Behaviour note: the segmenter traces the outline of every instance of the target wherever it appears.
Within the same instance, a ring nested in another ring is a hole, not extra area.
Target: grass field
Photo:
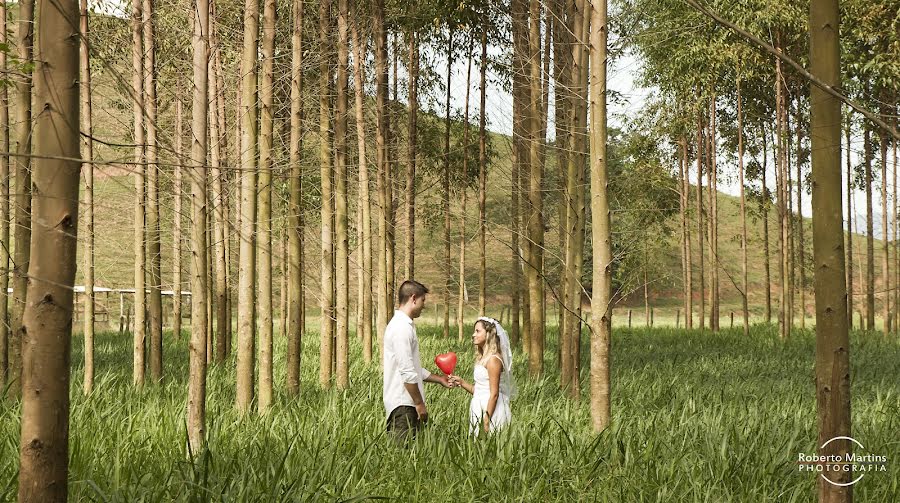
[[[814,339],[808,331],[782,343],[763,326],[746,339],[736,330],[715,334],[661,329],[617,329],[613,341],[613,427],[597,437],[588,431],[587,386],[579,403],[559,396],[556,365],[548,361],[548,375],[540,381],[525,379],[524,358],[517,354],[520,395],[513,403],[513,427],[490,439],[473,440],[467,436],[467,394],[430,385],[426,392],[432,417],[426,432],[407,450],[395,446],[384,436],[380,370],[362,365],[359,344],[353,344],[352,388],[345,392],[320,390],[316,384],[317,338],[311,332],[304,341],[303,395],[296,400],[283,395],[283,340],[276,349],[276,404],[265,417],[241,417],[234,411],[234,363],[210,368],[208,395],[209,454],[192,464],[185,458],[186,341],[167,338],[165,383],[136,391],[131,387],[131,337],[104,333],[97,344],[98,377],[93,397],[84,398],[81,391],[81,338],[74,341],[70,457],[70,495],[72,501],[358,501],[377,498],[404,501],[759,501],[804,502],[814,500],[815,474],[798,472],[798,453],[815,453],[816,425],[813,372]],[[868,474],[854,489],[858,501],[893,501],[900,492],[900,442],[896,433],[900,423],[900,347],[875,335],[854,334],[852,348],[853,436],[866,446],[866,452],[889,456],[888,472]],[[18,409],[2,402],[0,418],[0,502],[15,499],[18,426]],[[461,353],[460,375],[472,375],[470,346],[438,338],[434,327],[419,327],[423,360],[449,349]]]

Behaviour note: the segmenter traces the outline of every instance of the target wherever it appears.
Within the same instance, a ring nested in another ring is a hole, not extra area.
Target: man
[[[428,290],[423,284],[408,279],[401,284],[398,294],[399,307],[385,329],[383,361],[383,397],[387,418],[387,431],[400,440],[414,435],[428,420],[428,412],[425,401],[423,381],[440,384],[449,389],[453,386],[445,376],[435,375],[422,368],[418,341],[413,320],[421,315],[424,309]]]

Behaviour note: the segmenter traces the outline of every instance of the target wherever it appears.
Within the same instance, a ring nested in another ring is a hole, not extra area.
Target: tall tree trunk
[[[577,161],[576,180],[575,202],[574,261],[576,283],[570,285],[570,297],[574,302],[574,315],[568,329],[572,336],[572,368],[570,389],[573,397],[578,400],[581,394],[580,376],[581,360],[581,330],[583,317],[582,304],[584,257],[586,214],[586,177],[585,168],[588,164],[588,135],[587,122],[589,53],[586,42],[589,38],[589,32],[592,10],[589,3],[583,0],[578,0],[576,15],[581,16],[580,47],[574,55],[579,58],[578,72],[573,73],[573,79],[578,79],[577,86],[578,94],[572,105],[575,111],[575,123],[571,128],[575,134],[574,141],[575,150],[572,157]]]
[[[696,141],[697,158],[696,163],[697,172],[696,203],[697,221],[699,273],[699,326],[700,330],[704,330],[706,315],[705,284],[704,249],[704,235],[706,234],[704,229],[703,192],[703,157],[704,147],[702,130],[703,126],[702,114],[698,119]]]
[[[713,90],[709,105],[709,146],[709,169],[707,173],[710,177],[709,190],[709,226],[710,232],[709,259],[712,263],[710,291],[712,291],[712,300],[710,308],[710,327],[715,331],[719,331],[719,269],[721,265],[719,261],[719,169],[716,160],[716,94]]]
[[[896,139],[892,141],[893,149],[893,209],[892,213],[893,217],[894,263],[895,265],[893,294],[894,302],[894,310],[892,314],[892,328],[894,333],[900,333],[900,306],[900,246],[897,245],[900,240],[900,226],[898,226],[898,211],[897,188],[898,169],[897,158],[897,143]],[[893,125],[896,130],[897,124],[896,117]],[[897,98],[895,94],[895,102]]]
[[[206,175],[205,170],[207,146],[209,31],[209,0],[196,0],[192,37],[194,86],[192,110],[191,181],[191,213],[192,217],[191,236],[191,324],[187,418],[188,452],[195,457],[206,448],[205,412],[206,408],[206,338],[208,322],[205,297],[207,289],[205,236],[207,227],[206,216]]]
[[[801,114],[801,105],[799,97],[795,122],[797,130],[796,161],[797,205],[796,219],[797,223],[797,235],[798,245],[796,251],[799,262],[797,266],[798,274],[798,287],[800,302],[800,328],[806,329],[806,292],[805,253],[804,219],[802,214],[804,185],[802,174],[802,150],[803,126]]]
[[[83,391],[85,395],[90,395],[93,389],[94,375],[94,326],[95,322],[94,265],[94,194],[92,122],[90,56],[88,10],[87,0],[80,0],[80,90],[82,127],[87,136],[83,142],[82,158],[86,160],[82,165],[85,181],[85,206],[84,221],[86,228],[84,257],[85,261],[84,284],[85,288],[84,311],[84,382]],[[6,285],[1,284],[3,299],[0,305],[5,318],[6,306]],[[0,171],[6,171],[4,181],[8,176],[8,166],[4,157],[1,161],[4,165]],[[0,23],[5,36],[5,12]],[[6,114],[6,100],[3,96],[2,113]],[[5,138],[4,151],[8,151],[8,138]],[[3,277],[8,278],[5,270],[6,262],[1,262],[4,269]],[[8,118],[3,121],[4,136]],[[8,222],[5,212],[2,221]],[[8,243],[8,237],[3,243]],[[4,325],[6,320],[0,320]],[[0,67],[5,68],[5,63]]]
[[[258,255],[257,259],[259,291],[258,295],[259,359],[259,383],[258,412],[264,415],[273,400],[273,352],[272,229],[272,185],[273,153],[274,109],[274,67],[275,45],[276,7],[275,0],[265,0],[263,10],[262,41],[261,53],[262,61],[262,71],[260,89],[261,112],[260,117],[260,172],[258,184],[258,215],[259,225],[257,239]]]
[[[688,330],[693,328],[693,293],[692,278],[693,274],[692,261],[692,252],[691,235],[688,217],[690,193],[688,139],[684,135],[681,140],[682,156],[680,165],[682,173],[681,179],[682,221],[682,230],[683,236],[685,273],[684,298],[685,326]]]
[[[0,268],[3,272],[0,276],[0,387],[5,387],[9,365],[9,302],[8,290],[9,284],[10,242],[10,175],[9,156],[0,153]],[[6,86],[0,86],[0,151],[5,152],[10,152],[9,117],[9,101],[8,90]],[[3,1],[0,5],[0,44],[8,44],[7,29],[7,5]],[[7,69],[7,51],[0,51],[0,72],[6,73]]]
[[[750,336],[749,325],[749,319],[748,298],[749,292],[747,246],[748,242],[747,234],[745,184],[744,179],[744,165],[743,122],[742,107],[741,78],[739,75],[736,80],[737,102],[738,159],[738,164],[740,191],[741,235],[741,261],[742,265],[741,278],[742,290],[741,294],[742,300],[743,326],[743,332],[745,336]]]
[[[32,192],[31,173],[32,119],[31,97],[32,93],[32,73],[27,67],[16,83],[16,97],[15,120],[18,125],[16,137],[16,155],[13,161],[15,167],[16,189],[14,216],[14,236],[15,248],[13,258],[13,301],[8,346],[8,362],[7,395],[11,397],[17,397],[21,395],[22,384],[23,318],[27,293],[31,235],[31,196]],[[17,54],[19,64],[33,64],[33,40],[34,0],[22,0],[18,3]]]
[[[37,156],[34,161],[34,228],[29,273],[31,281],[23,321],[22,355],[23,359],[19,483],[19,501],[64,502],[67,498],[70,366],[73,313],[73,291],[76,268],[80,163],[76,160],[79,156],[79,44],[71,37],[79,15],[78,1],[60,2],[42,2],[40,10],[39,37],[41,58],[35,73],[35,95],[40,113],[36,118],[34,131]]]
[[[336,383],[339,390],[349,388],[349,271],[347,161],[347,136],[348,97],[349,33],[348,23],[349,11],[348,0],[338,0],[337,91],[337,101],[335,123],[335,200],[336,280],[337,339],[336,344]]]
[[[257,65],[259,26],[259,0],[245,0],[244,13],[244,33],[241,66],[241,149],[241,205],[238,307],[238,329],[236,406],[241,415],[249,411],[254,394],[254,383],[256,328],[255,312],[256,298],[256,262],[257,174],[258,168],[256,155],[258,146],[257,121],[258,116],[257,99]]]
[[[716,147],[716,95],[713,91],[710,101],[709,121],[708,125],[709,133],[707,137],[708,147],[708,168],[707,172],[710,210],[709,219],[709,249],[711,266],[710,305],[710,328],[714,331],[718,331],[720,326],[719,317],[719,271],[720,265],[718,253],[718,226],[717,181],[718,175],[717,170]]]
[[[782,80],[781,61],[776,59],[776,120],[777,124],[776,133],[776,181],[778,206],[779,226],[780,289],[779,296],[779,333],[782,338],[788,337],[790,332],[789,313],[788,308],[789,296],[788,285],[789,281],[788,260],[788,230],[787,226],[788,218],[786,191],[786,165],[785,139],[786,133],[784,124],[785,120],[785,101]]]
[[[511,0],[510,4],[514,50],[513,55],[513,143],[515,150],[514,156],[517,164],[513,184],[517,192],[513,206],[517,208],[516,217],[516,238],[521,246],[514,246],[519,270],[522,274],[531,262],[531,254],[532,244],[525,234],[530,213],[529,201],[525,192],[526,184],[526,176],[530,171],[530,93],[528,85],[530,71],[527,55],[529,51],[528,14],[527,0]],[[520,277],[519,286],[516,290],[521,295],[519,311],[522,319],[520,335],[524,352],[530,354],[531,339],[530,334],[530,295],[526,277]]]
[[[573,195],[569,191],[570,180],[568,176],[571,133],[569,112],[571,85],[571,72],[574,37],[570,36],[570,30],[574,28],[573,23],[575,4],[562,0],[554,0],[550,4],[552,24],[553,50],[554,107],[555,151],[557,168],[559,199],[558,206],[559,254],[561,258],[559,299],[560,305],[558,320],[558,357],[560,369],[560,386],[564,391],[571,380],[571,335],[568,330],[571,306],[569,295],[571,277],[574,272],[569,269],[569,246],[571,239],[568,215],[573,202]]]
[[[483,26],[481,36],[480,86],[479,125],[479,190],[478,194],[479,214],[479,316],[486,316],[486,211],[487,157],[486,106],[487,82],[486,78],[487,64],[487,26]]]
[[[300,373],[303,307],[302,302],[302,207],[302,171],[301,158],[303,133],[302,129],[303,113],[302,104],[303,82],[303,0],[292,0],[292,35],[290,133],[290,146],[289,151],[290,173],[289,222],[289,302],[287,364],[287,390],[290,395],[298,395],[300,388]]]
[[[331,0],[324,0],[320,3],[319,14],[320,63],[320,87],[319,142],[321,189],[321,253],[322,257],[321,278],[320,350],[319,377],[321,387],[330,388],[333,371],[335,302],[334,293],[334,235],[333,231],[334,213],[334,200],[331,131],[331,66],[330,61],[332,48],[330,42],[331,16]]]
[[[359,166],[359,194],[362,223],[361,227],[362,263],[363,274],[362,281],[362,296],[360,300],[362,307],[362,321],[359,329],[363,347],[363,359],[366,364],[370,364],[373,358],[372,345],[372,311],[373,307],[372,290],[372,275],[373,269],[370,188],[368,164],[366,154],[366,127],[364,103],[365,99],[365,86],[364,63],[367,41],[359,31],[358,24],[358,15],[354,10],[351,26],[354,45],[354,73],[356,128],[357,133]],[[408,177],[407,184],[407,194],[409,202],[410,190]],[[410,220],[410,225],[414,228],[414,220]],[[409,212],[410,218],[415,217]]]
[[[149,262],[150,364],[151,376],[157,382],[163,378],[162,335],[161,259],[159,195],[159,175],[157,145],[157,108],[154,23],[155,15],[154,0],[143,0],[142,16],[143,20],[144,70],[144,83],[146,120],[147,202],[147,250]]]
[[[875,330],[875,281],[874,266],[875,262],[874,251],[873,207],[872,186],[873,179],[872,172],[872,162],[874,155],[871,139],[871,128],[864,124],[864,153],[866,212],[866,325],[865,329],[870,331]]]
[[[606,140],[607,136],[606,113],[607,8],[606,0],[590,0],[593,6],[590,28],[590,59],[591,77],[590,81],[591,153],[591,207],[592,213],[593,273],[591,325],[591,357],[590,362],[591,403],[590,407],[593,432],[599,432],[607,428],[610,422],[610,364],[612,261],[610,207],[607,191],[608,181]]]
[[[208,73],[210,101],[213,105],[209,110],[209,120],[210,138],[214,145],[210,145],[210,153],[212,168],[214,230],[213,241],[215,245],[211,251],[215,257],[215,311],[216,324],[215,359],[217,363],[225,363],[227,348],[227,342],[230,337],[228,322],[228,292],[227,255],[226,244],[229,236],[226,230],[225,210],[227,203],[225,192],[225,175],[220,165],[227,163],[226,137],[224,123],[220,114],[224,107],[216,106],[219,98],[225,91],[219,84],[220,76],[215,61],[219,59],[221,50],[215,20],[217,16],[215,3],[210,1],[211,49],[213,53],[211,60],[213,71]]]
[[[890,259],[890,249],[888,201],[888,172],[887,168],[888,160],[888,144],[887,135],[884,130],[880,130],[879,135],[881,162],[881,172],[882,184],[881,188],[882,234],[882,272],[883,282],[882,289],[885,293],[882,306],[882,330],[885,337],[889,336],[891,323],[891,280],[889,263]],[[887,112],[882,105],[883,115],[887,116]]]
[[[846,190],[848,210],[847,237],[846,274],[848,314],[847,321],[849,330],[853,328],[853,298],[854,294],[853,279],[853,229],[855,218],[853,206],[853,187],[854,183],[850,156],[851,150],[851,123],[847,119],[846,126],[846,138],[847,142],[846,153],[846,163],[847,183]]]
[[[135,152],[135,205],[134,224],[135,240],[134,244],[135,258],[134,272],[135,276],[135,287],[133,345],[133,381],[135,386],[142,387],[145,380],[146,354],[146,245],[146,184],[145,147],[146,141],[144,119],[144,74],[143,58],[144,54],[142,24],[142,3],[136,0],[132,2],[133,68],[133,104]]]
[[[377,299],[377,316],[376,325],[381,353],[383,356],[384,333],[390,314],[390,309],[393,303],[389,296],[387,261],[387,222],[390,217],[390,206],[385,197],[386,172],[388,168],[389,121],[386,108],[388,99],[387,29],[385,23],[384,0],[376,0],[374,4],[373,20],[374,24],[376,100],[376,143],[377,191],[379,203],[378,225],[379,229],[378,250],[378,278],[376,291]]]
[[[449,337],[450,295],[452,284],[451,253],[450,232],[451,232],[450,197],[450,149],[451,127],[451,82],[453,58],[453,39],[454,35],[453,26],[448,31],[447,50],[447,75],[444,142],[442,179],[441,184],[442,210],[444,217],[443,239],[444,243],[444,262],[445,266],[443,300],[443,329],[442,334],[444,338]]]
[[[183,141],[183,106],[180,85],[176,88],[175,107],[175,153],[176,159],[174,169],[173,208],[173,235],[172,239],[173,275],[173,337],[180,340],[182,327],[183,283],[182,247],[183,237],[183,176],[185,159]]]
[[[763,147],[762,158],[761,181],[761,193],[762,191],[761,207],[763,226],[764,265],[765,281],[765,313],[766,323],[771,323],[771,317],[772,313],[771,304],[771,277],[769,235],[769,208],[771,201],[770,194],[767,185],[767,162],[768,158],[767,143],[767,134],[765,128],[765,123],[762,124],[762,143]]]
[[[785,158],[785,200],[787,204],[787,233],[788,244],[787,248],[788,268],[788,314],[787,318],[789,329],[793,329],[795,316],[796,261],[795,256],[795,230],[794,199],[794,182],[791,167],[792,138],[791,117],[791,104],[795,101],[792,96],[787,102],[784,109],[785,123],[785,148],[784,152]]]
[[[466,265],[466,229],[467,193],[465,183],[461,188],[460,225],[460,234],[459,238],[460,246],[459,256],[457,317],[456,317],[458,336],[458,340],[461,344],[464,339],[464,313],[466,297],[465,271]],[[467,178],[468,171],[469,135],[470,130],[469,117],[469,108],[471,84],[472,55],[475,37],[470,33],[468,49],[466,81],[466,91],[465,95],[462,150],[463,154],[463,160],[462,171]]]
[[[540,0],[529,0],[529,52],[530,72],[529,76],[530,104],[528,117],[530,121],[529,133],[530,145],[529,161],[530,167],[528,193],[530,211],[528,223],[528,237],[532,247],[532,252],[527,271],[529,297],[531,350],[529,354],[529,369],[531,374],[537,376],[542,375],[544,346],[545,341],[543,263],[544,229],[542,213],[543,209],[542,195],[543,177],[541,123],[542,98],[541,81],[541,65]]]
[[[408,33],[408,69],[409,73],[408,92],[408,130],[406,184],[406,225],[407,229],[406,242],[406,266],[405,277],[412,280],[415,276],[415,185],[418,126],[417,128],[418,106],[419,49],[418,42],[418,36],[415,30],[410,29]],[[360,140],[361,149],[364,140]]]
[[[222,248],[216,252],[219,257],[216,267],[216,277],[224,277],[224,282],[216,282],[217,293],[215,298],[225,295],[219,302],[225,306],[217,311],[218,338],[216,344],[225,344],[225,356],[231,355],[231,315],[233,302],[230,285],[232,281],[231,266],[232,261],[231,248],[231,241],[234,234],[230,216],[230,209],[231,199],[228,195],[227,185],[230,178],[227,171],[223,171],[220,176],[222,187],[222,198],[219,204],[222,208],[221,220],[222,224],[221,229],[223,234],[220,240]],[[214,4],[210,11],[210,33],[215,40],[216,50],[211,56],[210,65],[215,76],[216,88],[216,100],[210,103],[217,108],[216,115],[219,133],[216,139],[216,148],[219,153],[219,160],[227,166],[234,166],[229,162],[228,147],[228,123],[225,113],[225,72],[222,68],[222,51],[219,45],[219,32],[215,25],[216,15],[216,10]],[[224,325],[219,325],[223,316],[225,320]]]
[[[840,133],[841,117],[840,102],[815,86],[811,86],[811,124],[813,239],[816,302],[816,392],[818,419],[818,455],[823,456],[845,456],[850,453],[851,443],[847,438],[851,435],[849,342],[844,278],[843,245],[841,218]],[[810,52],[811,72],[834,88],[840,88],[839,18],[837,0],[812,0],[810,4]],[[851,472],[826,466],[823,476],[818,478],[818,496],[821,503],[852,502]],[[829,441],[836,437],[845,437],[841,440]]]

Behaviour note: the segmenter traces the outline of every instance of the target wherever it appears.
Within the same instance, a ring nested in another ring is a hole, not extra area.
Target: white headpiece
[[[503,370],[501,374],[500,390],[511,399],[517,395],[517,389],[513,374],[513,361],[511,347],[508,335],[506,331],[497,320],[486,316],[478,317],[478,321],[485,321],[493,324],[495,328],[500,342],[501,358],[503,365]]]

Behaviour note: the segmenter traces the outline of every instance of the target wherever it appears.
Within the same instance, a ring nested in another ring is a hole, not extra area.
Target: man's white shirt
[[[424,403],[425,397],[423,380],[430,376],[430,372],[422,368],[418,342],[414,323],[412,319],[402,311],[397,310],[385,330],[384,338],[383,391],[384,404],[387,417],[396,408],[400,406],[414,406],[412,398],[406,389],[405,384],[417,384]]]

